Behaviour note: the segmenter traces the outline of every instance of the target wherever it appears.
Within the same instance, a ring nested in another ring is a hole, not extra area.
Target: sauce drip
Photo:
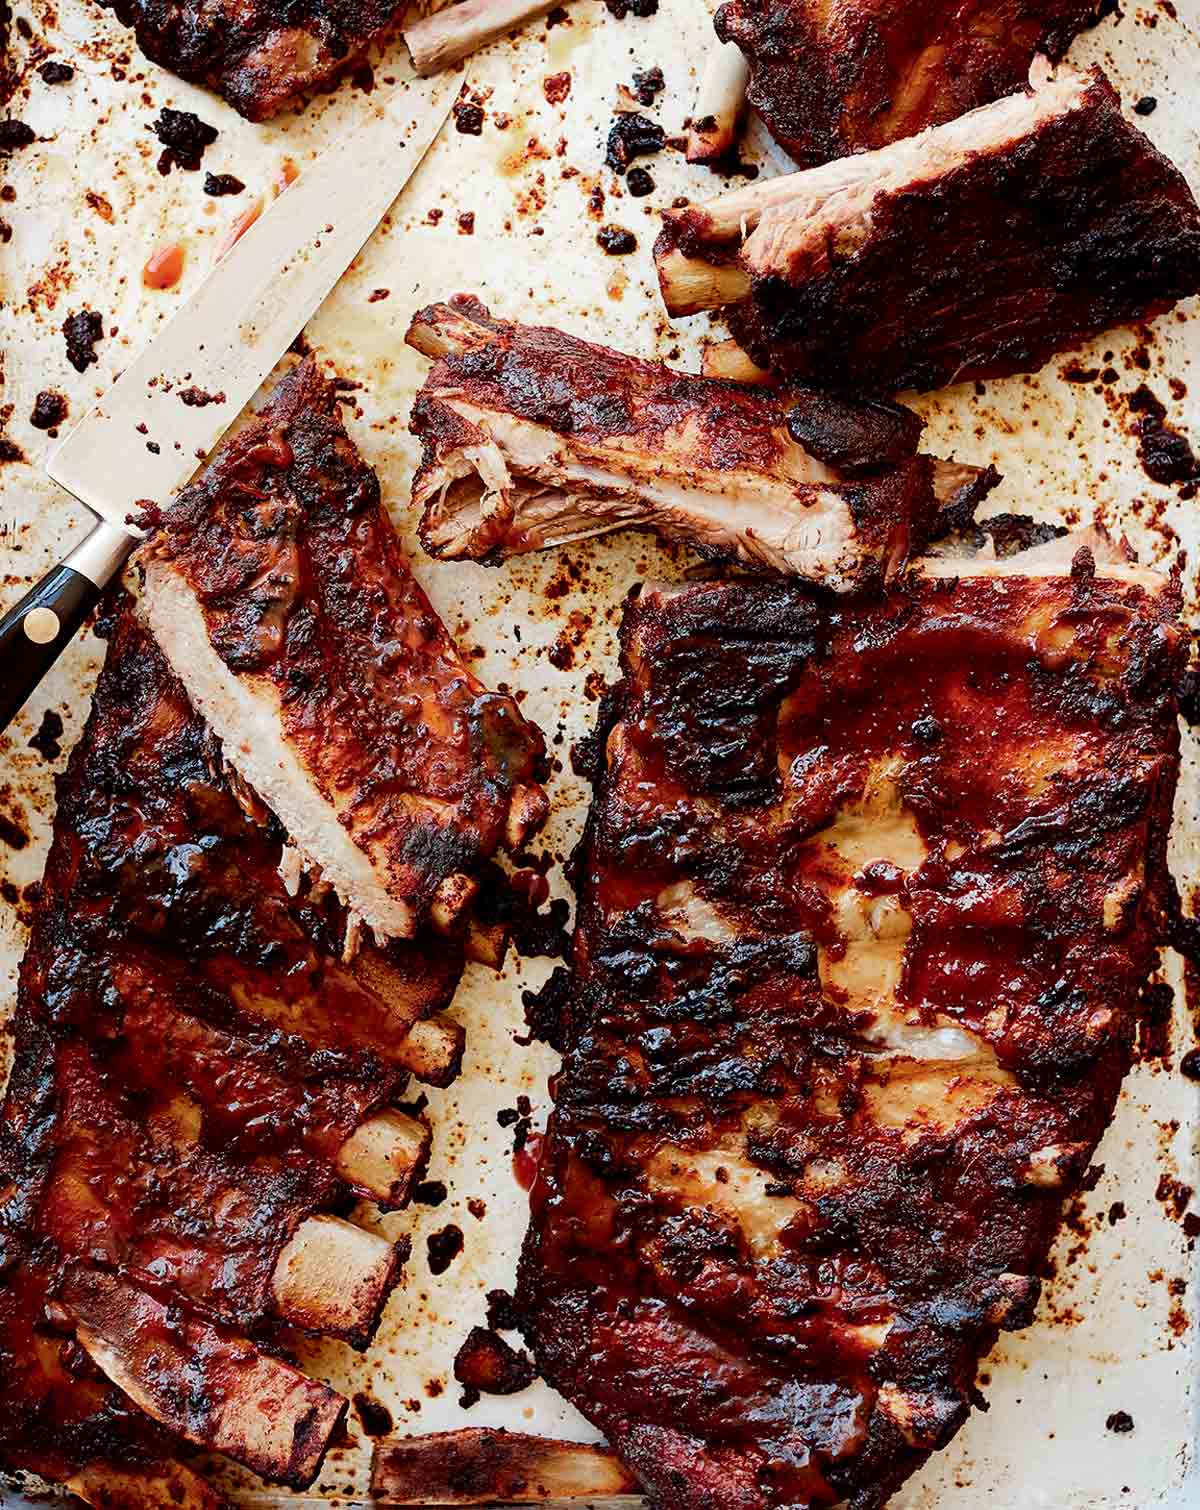
[[[536,1178],[544,1141],[544,1133],[532,1133],[527,1138],[523,1146],[514,1152],[512,1159],[514,1179],[522,1189],[527,1191],[531,1189]]]

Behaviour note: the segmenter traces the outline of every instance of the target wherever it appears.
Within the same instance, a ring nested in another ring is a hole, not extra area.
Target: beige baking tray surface
[[[600,689],[614,671],[614,635],[627,587],[646,576],[677,577],[695,563],[638,536],[601,541],[498,569],[429,562],[417,548],[407,493],[415,452],[406,417],[425,364],[401,342],[412,309],[457,290],[475,291],[505,316],[542,321],[694,370],[706,320],[669,325],[656,296],[650,253],[660,209],[679,193],[702,198],[720,183],[670,151],[646,162],[657,190],[633,200],[601,162],[618,85],[657,63],[667,86],[651,114],[675,132],[690,109],[709,28],[700,0],[662,0],[656,16],[615,21],[597,0],[575,0],[561,24],[539,23],[470,61],[465,77],[481,96],[486,122],[477,138],[447,127],[388,220],[307,329],[314,350],[357,384],[349,428],[375,467],[424,585],[487,679],[515,688],[558,757],[546,846],[561,861],[577,839],[588,793],[569,768],[570,743],[592,725]],[[0,558],[6,604],[81,530],[82,513],[37,470],[52,442],[27,423],[35,393],[48,387],[66,394],[77,417],[204,274],[231,222],[291,158],[300,168],[354,123],[362,96],[352,83],[271,125],[250,126],[213,98],[148,65],[94,0],[16,0],[12,48],[18,65],[54,54],[79,70],[73,84],[49,89],[32,72],[10,106],[46,139],[0,166],[0,218],[12,228],[0,251],[3,435],[27,460],[0,463]],[[1182,1220],[1195,1178],[1200,1089],[1176,1068],[1195,1036],[1178,960],[1167,959],[1163,975],[1178,991],[1170,1049],[1136,1067],[1097,1159],[1099,1179],[1072,1213],[1035,1326],[1001,1344],[984,1367],[988,1405],[894,1502],[912,1509],[1012,1510],[1200,1505],[1194,1462],[1196,1407],[1195,1257]],[[483,1322],[486,1289],[511,1286],[527,1201],[512,1175],[511,1136],[495,1119],[524,1092],[544,1121],[554,1054],[513,1043],[522,1026],[521,992],[544,981],[549,962],[513,960],[502,977],[471,966],[454,1009],[469,1028],[463,1077],[429,1099],[436,1140],[430,1177],[448,1183],[448,1201],[387,1217],[383,1230],[411,1233],[415,1252],[371,1350],[362,1358],[337,1345],[307,1351],[305,1365],[346,1392],[384,1405],[398,1433],[492,1424],[590,1438],[588,1426],[545,1385],[461,1410],[451,1360],[470,1325]],[[1146,562],[1185,556],[1189,612],[1196,611],[1197,504],[1148,481],[1137,460],[1127,399],[1145,381],[1180,427],[1200,435],[1200,321],[1193,303],[1142,332],[1107,336],[1075,359],[1090,380],[1067,380],[1060,360],[1038,375],[919,399],[932,448],[1001,468],[1006,482],[991,506],[1124,529]],[[52,813],[53,778],[83,720],[101,649],[91,638],[76,645],[0,746],[0,966],[5,1006],[25,937],[23,888],[39,876]],[[1103,63],[1127,99],[1157,97],[1142,126],[1200,186],[1200,0],[1127,7],[1075,45],[1072,61]],[[149,122],[165,103],[195,110],[221,132],[203,167],[236,173],[248,187],[237,200],[204,197],[199,173],[158,174]],[[352,1408],[350,1445],[333,1450],[307,1501],[341,1503],[365,1496],[371,1443]],[[1172,859],[1186,897],[1197,880],[1197,746],[1189,733]],[[85,304],[105,315],[99,365],[80,377],[66,363],[61,321]],[[175,292],[146,292],[139,271],[156,245],[175,238],[186,244],[186,274]],[[440,1278],[429,1273],[425,1238],[452,1222],[464,1231],[465,1251]],[[64,718],[63,755],[49,761],[28,745],[47,708]],[[297,1500],[224,1468],[221,1476],[247,1505]],[[611,221],[636,233],[634,254],[610,258],[594,238]],[[376,80],[407,71],[399,42],[376,61]],[[1105,1429],[1116,1410],[1134,1417],[1131,1434]],[[758,133],[747,155],[777,171]]]

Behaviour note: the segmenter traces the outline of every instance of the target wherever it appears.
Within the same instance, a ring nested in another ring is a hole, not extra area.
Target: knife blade
[[[432,80],[410,79],[367,101],[372,116],[348,140],[326,150],[233,245],[193,295],[58,447],[45,468],[50,476],[100,518],[88,537],[0,620],[0,730],[6,727],[73,635],[140,537],[128,520],[148,503],[165,505],[198,468],[353,260],[419,164],[446,118],[459,81],[443,76]]]

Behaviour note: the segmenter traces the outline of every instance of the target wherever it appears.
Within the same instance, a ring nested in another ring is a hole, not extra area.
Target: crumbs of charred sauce
[[[456,129],[461,135],[481,136],[484,120],[484,112],[481,106],[469,100],[460,100],[455,102],[452,111]]]
[[[86,308],[67,317],[64,321],[62,328],[66,343],[68,361],[76,371],[82,373],[99,361],[95,348],[96,344],[104,336],[103,316],[98,312]]]
[[[1138,456],[1143,469],[1151,480],[1164,484],[1194,484],[1200,480],[1200,463],[1189,439],[1167,422],[1165,406],[1146,384],[1140,384],[1129,400],[1130,410],[1139,417],[1133,428],[1138,441]]]
[[[456,1224],[450,1224],[427,1237],[427,1249],[428,1265],[431,1273],[436,1276],[443,1274],[464,1249],[464,1237],[462,1231]]]
[[[29,741],[29,746],[40,754],[48,761],[56,761],[61,753],[61,739],[64,732],[64,723],[62,717],[56,710],[47,708],[44,712],[38,729]]]
[[[43,390],[36,395],[29,422],[34,428],[53,432],[67,419],[69,411],[68,401],[65,396],[53,390]]]
[[[393,1431],[393,1421],[390,1411],[383,1405],[361,1390],[355,1393],[352,1400],[354,1410],[363,1428],[364,1433],[368,1438],[375,1439],[386,1437]]]
[[[36,132],[26,123],[11,119],[0,120],[0,152],[11,152],[30,146],[36,139]]]
[[[506,1395],[521,1391],[529,1386],[535,1375],[533,1363],[527,1353],[515,1349],[494,1331],[474,1326],[456,1354],[453,1367],[454,1378],[469,1389],[487,1394]]]
[[[662,126],[648,117],[635,112],[625,112],[617,115],[610,129],[607,141],[605,163],[618,174],[622,174],[637,157],[656,154],[662,150],[666,141],[666,135]]]
[[[601,228],[596,237],[597,242],[608,255],[623,255],[633,252],[637,247],[637,239],[633,232],[617,224],[611,223]]]
[[[50,86],[62,85],[74,78],[75,70],[72,66],[57,60],[51,60],[42,64],[37,71],[43,82]]]
[[[165,176],[175,167],[185,171],[197,171],[200,167],[203,154],[218,138],[218,129],[203,121],[193,112],[164,107],[150,128],[158,138],[164,149],[157,162],[158,171]]]
[[[245,188],[244,182],[231,173],[214,174],[207,171],[204,182],[203,189],[205,194],[214,197],[235,196],[243,192]]]

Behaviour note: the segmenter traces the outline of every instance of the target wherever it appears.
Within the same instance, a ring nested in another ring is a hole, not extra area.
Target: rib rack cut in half
[[[226,759],[281,821],[303,865],[316,866],[350,909],[379,936],[410,938],[427,922],[445,932],[464,925],[478,885],[475,872],[501,845],[517,850],[545,815],[543,741],[509,696],[490,692],[474,677],[413,576],[381,501],[377,478],[356,453],[338,414],[334,388],[308,360],[287,376],[258,420],[223,444],[202,474],[161,517],[142,558],[148,621],[196,707],[220,738]]]
[[[1022,85],[1036,53],[1059,61],[1074,37],[1098,18],[1094,0],[861,0],[728,0],[715,15],[718,35],[739,45],[750,64],[749,99],[777,141],[804,167],[883,146],[1009,94]]]
[[[311,1481],[347,1402],[279,1357],[278,1344],[297,1329],[366,1346],[407,1250],[341,1216],[357,1197],[400,1206],[428,1156],[429,1128],[397,1105],[414,1067],[443,1084],[455,1071],[453,1033],[440,1063],[432,1063],[428,1033],[457,984],[463,954],[453,943],[392,943],[342,962],[347,915],[327,886],[284,885],[282,832],[223,773],[220,748],[130,606],[119,610],[88,725],[63,780],[52,846],[19,984],[14,1067],[0,1119],[0,1466],[39,1472],[98,1504],[208,1506],[217,1500],[174,1456],[185,1441],[230,1455],[271,1480],[299,1486]]]
[[[1029,1323],[1063,1200],[1076,1190],[1114,1106],[1166,899],[1165,846],[1179,759],[1174,689],[1183,657],[1175,588],[1160,577],[1055,544],[1026,559],[936,562],[867,607],[821,603],[790,584],[717,584],[644,592],[626,610],[622,671],[596,746],[604,755],[584,848],[573,973],[560,1028],[564,1059],[519,1274],[518,1302],[541,1372],[598,1426],[663,1510],[750,1510],[770,1506],[878,1506],[967,1416],[979,1361],[999,1332]]]
[[[997,477],[918,453],[921,419],[897,405],[837,398],[805,388],[771,390],[687,375],[548,329],[494,319],[477,300],[463,296],[417,313],[408,332],[409,343],[436,361],[414,406],[411,427],[424,443],[423,459],[413,483],[414,502],[423,508],[420,535],[427,550],[435,556],[494,560],[627,528],[648,529],[713,557],[805,577],[840,591],[887,577],[932,530],[941,503],[985,493]]]
[[[719,307],[755,363],[777,374],[873,390],[919,388],[1028,370],[1112,326],[1143,320],[1200,289],[1200,211],[1183,175],[1122,117],[1118,97],[1103,74],[1035,64],[1028,89],[892,146],[732,192],[695,208],[668,211],[655,253],[663,297],[674,316]]]
[[[101,0],[124,25],[134,28],[139,47],[149,59],[189,81],[214,90],[247,119],[259,122],[276,114],[303,93],[327,85],[362,58],[370,43],[386,34],[398,22],[406,7],[395,0],[356,0],[352,6],[335,0],[182,0]]]

